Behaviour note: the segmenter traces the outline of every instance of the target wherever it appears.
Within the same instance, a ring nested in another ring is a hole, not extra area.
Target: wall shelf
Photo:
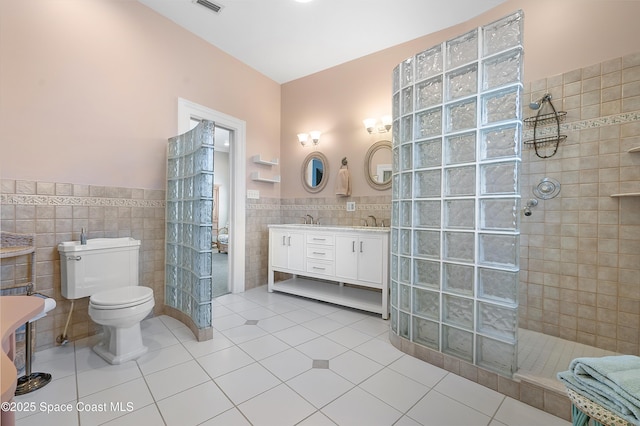
[[[631,153],[640,152],[640,145],[639,147],[635,147],[628,150],[628,153]]]
[[[637,193],[625,193],[613,194],[609,197],[615,198],[628,197],[640,197],[640,192],[635,192]]]
[[[262,159],[260,155],[255,155],[252,157],[252,161],[257,164],[265,165],[270,166],[275,166],[279,164],[279,160],[278,158],[274,158],[270,161]]]
[[[251,179],[254,181],[270,183],[278,183],[281,181],[281,177],[278,175],[271,178],[262,177],[259,172],[255,172],[251,173]]]

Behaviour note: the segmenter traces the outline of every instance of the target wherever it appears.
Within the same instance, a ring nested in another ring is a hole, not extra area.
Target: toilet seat
[[[104,310],[112,310],[132,307],[146,303],[150,300],[153,300],[153,289],[143,286],[127,286],[104,291],[93,294],[90,298],[90,304],[93,309]]]

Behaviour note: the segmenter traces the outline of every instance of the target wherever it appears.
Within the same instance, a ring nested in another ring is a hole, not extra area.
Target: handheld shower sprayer
[[[523,210],[525,216],[531,216],[532,212],[531,211],[531,207],[533,207],[537,206],[538,202],[536,199],[531,199],[529,200],[528,200],[524,209]]]

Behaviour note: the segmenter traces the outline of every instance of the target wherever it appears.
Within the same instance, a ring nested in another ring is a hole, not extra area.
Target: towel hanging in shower
[[[351,185],[350,176],[347,164],[348,164],[346,157],[342,159],[342,167],[339,169],[336,183],[335,188],[336,195],[343,196],[351,196]]]

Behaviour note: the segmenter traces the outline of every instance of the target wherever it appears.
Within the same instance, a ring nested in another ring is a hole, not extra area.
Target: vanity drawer
[[[334,264],[326,262],[311,260],[307,260],[307,272],[315,274],[333,276],[335,271]]]
[[[335,248],[321,245],[307,245],[306,254],[307,258],[309,259],[326,260],[333,261],[335,257],[334,250]]]
[[[306,240],[307,244],[329,245],[333,246],[335,242],[335,235],[324,234],[306,233]]]

